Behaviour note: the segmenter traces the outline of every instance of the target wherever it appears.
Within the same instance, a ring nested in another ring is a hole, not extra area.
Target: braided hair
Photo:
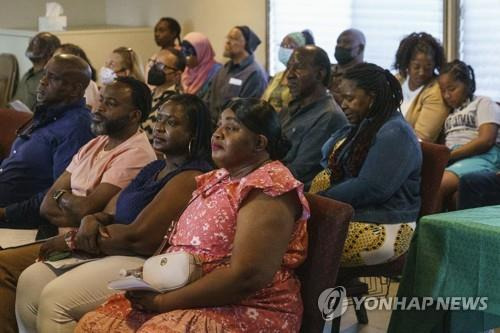
[[[179,44],[177,45],[181,45],[182,41],[181,40],[180,33],[181,35],[181,27],[178,21],[173,18],[169,17],[163,17],[158,21],[162,22],[166,22],[170,31],[174,33],[175,37]]]
[[[414,32],[401,40],[395,58],[394,68],[399,71],[400,74],[406,77],[410,61],[418,53],[423,53],[432,57],[435,65],[434,70],[438,75],[445,61],[444,50],[439,41],[431,35],[424,32],[416,33]]]
[[[362,128],[358,125],[352,127],[346,138],[330,157],[329,162],[329,167],[331,171],[331,182],[334,183],[340,181],[345,177],[344,168],[353,176],[357,176],[362,166],[375,137],[379,129],[393,114],[399,110],[403,97],[400,83],[390,72],[374,64],[368,63],[361,63],[347,70],[343,75],[343,80],[349,80],[353,82],[357,88],[361,89],[374,97],[374,101],[370,107],[366,117],[370,119]],[[347,147],[347,152],[343,152],[345,147]]]
[[[476,87],[475,76],[473,68],[469,65],[460,60],[457,59],[452,61],[445,64],[442,69],[440,73],[443,74],[449,74],[453,79],[461,82],[465,85],[467,94],[467,98],[472,100]]]
[[[195,95],[189,94],[178,94],[172,96],[166,103],[165,105],[169,105],[174,104],[182,107],[188,118],[191,132],[194,135],[191,143],[189,159],[199,159],[211,162],[211,153],[210,142],[212,131],[210,118],[210,114],[205,104],[202,99]]]

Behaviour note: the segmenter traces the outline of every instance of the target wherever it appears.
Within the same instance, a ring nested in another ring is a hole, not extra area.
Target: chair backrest
[[[16,89],[19,77],[19,70],[17,58],[12,54],[2,53],[0,56],[0,108],[6,107],[8,102],[12,99]]]
[[[32,114],[26,112],[22,112],[8,109],[0,109],[0,161],[9,155],[12,144],[16,137],[16,130],[22,125],[28,121],[32,116]]]
[[[421,174],[421,208],[419,217],[435,213],[437,213],[439,208],[436,206],[438,193],[445,167],[446,167],[450,156],[450,150],[444,145],[435,144],[426,142],[421,142],[422,153],[423,155],[423,160]]]
[[[309,203],[311,211],[311,216],[307,223],[308,239],[308,253],[306,261],[297,269],[297,274],[301,281],[301,291],[304,307],[304,311],[301,331],[310,333],[321,332],[325,323],[318,307],[318,299],[323,290],[335,287],[336,283],[338,270],[340,265],[340,258],[347,234],[348,226],[353,214],[353,209],[350,205],[331,199],[317,195],[307,193],[306,197]]]

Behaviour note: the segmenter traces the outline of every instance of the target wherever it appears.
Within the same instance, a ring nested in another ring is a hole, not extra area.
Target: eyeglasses
[[[192,45],[188,42],[187,41],[183,41],[181,44],[181,51],[185,57],[194,56],[196,56],[196,51]]]
[[[172,70],[170,71],[177,72],[178,70],[178,69],[167,65],[161,62],[155,60],[152,62],[152,66],[154,66],[158,69],[164,71],[167,69]]]

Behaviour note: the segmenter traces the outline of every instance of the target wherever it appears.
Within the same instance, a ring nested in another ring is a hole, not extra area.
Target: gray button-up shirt
[[[292,146],[283,161],[291,171],[297,179],[304,183],[306,189],[308,189],[312,180],[316,174],[322,170],[320,163],[322,157],[321,148],[331,135],[334,132],[347,124],[347,120],[342,110],[334,100],[331,95],[328,95],[304,107],[300,107],[298,101],[292,101],[289,106],[279,113],[283,134],[291,141]]]
[[[213,81],[210,92],[209,101],[209,107],[211,114],[212,120],[215,124],[224,105],[232,98],[237,97],[251,97],[260,98],[268,84],[268,76],[262,66],[255,61],[253,55],[250,55],[237,65],[231,61],[227,62],[218,72]]]

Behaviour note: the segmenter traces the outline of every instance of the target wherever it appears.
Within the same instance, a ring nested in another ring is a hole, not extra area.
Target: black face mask
[[[166,81],[165,75],[164,71],[160,70],[156,66],[152,66],[149,71],[148,74],[147,83],[150,85],[159,86],[163,85]]]
[[[355,58],[351,55],[352,49],[345,48],[338,46],[336,46],[334,56],[340,66],[348,63]]]

